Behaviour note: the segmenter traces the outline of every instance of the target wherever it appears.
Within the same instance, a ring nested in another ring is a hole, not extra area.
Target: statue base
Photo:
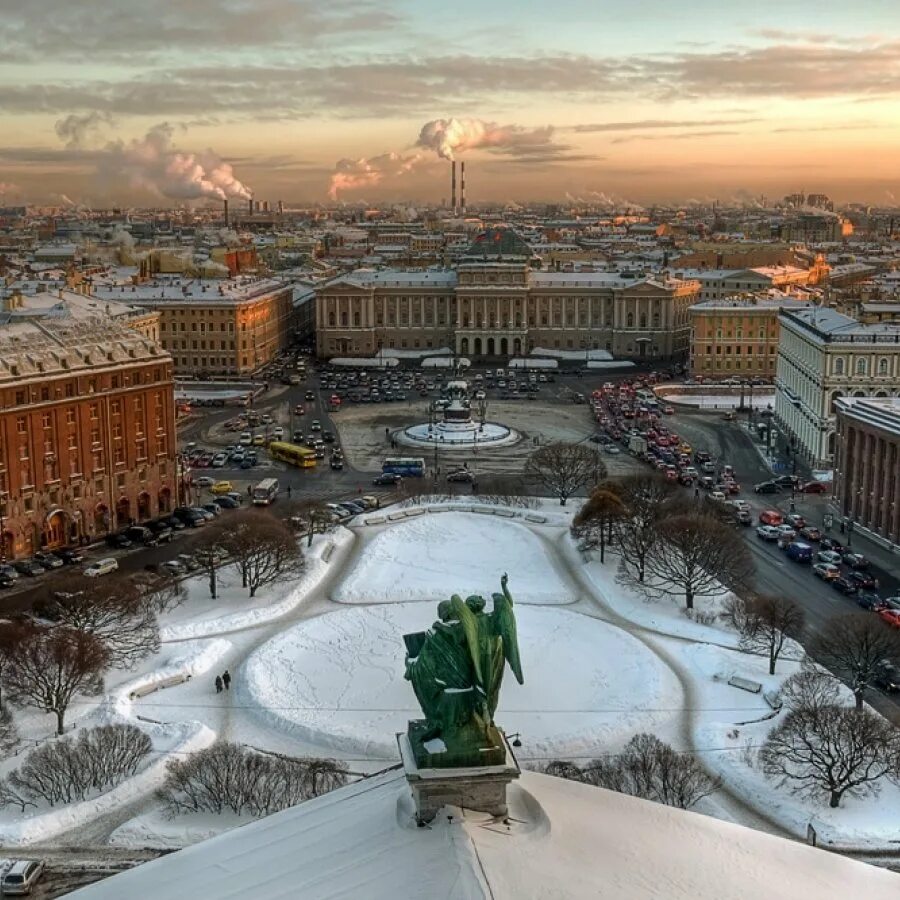
[[[508,813],[506,794],[508,784],[520,776],[520,768],[502,732],[494,728],[498,735],[503,756],[500,764],[465,765],[457,767],[423,767],[418,764],[415,751],[408,734],[398,733],[397,738],[406,777],[415,801],[417,822],[421,825],[431,822],[441,808],[449,805],[482,812],[504,818]]]
[[[470,726],[454,729],[449,735],[426,740],[430,729],[426,720],[413,720],[409,722],[407,734],[418,768],[454,768],[504,764],[507,756],[507,747],[501,732],[492,724],[485,729]]]

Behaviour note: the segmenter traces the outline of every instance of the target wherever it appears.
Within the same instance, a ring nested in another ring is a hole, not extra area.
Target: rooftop
[[[287,286],[279,280],[247,276],[229,279],[157,278],[137,284],[94,285],[93,294],[100,299],[110,299],[128,303],[145,303],[168,302],[190,303],[197,302],[208,303],[230,301],[237,302],[251,300],[283,289]]]
[[[530,258],[534,254],[531,248],[512,228],[498,227],[492,227],[476,235],[466,251],[465,256],[479,258],[497,256]]]

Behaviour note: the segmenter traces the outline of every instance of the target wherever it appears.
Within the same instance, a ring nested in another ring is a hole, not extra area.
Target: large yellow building
[[[415,351],[449,347],[457,354],[474,358],[503,358],[540,349],[552,351],[607,350],[620,359],[687,360],[690,326],[688,309],[699,298],[698,282],[607,272],[547,272],[531,269],[532,250],[509,229],[492,229],[478,236],[454,269],[359,271],[326,282],[316,290],[317,353],[320,357],[347,356],[369,357],[386,348]]]
[[[691,338],[690,370],[693,377],[716,378],[761,378],[772,382],[776,373],[779,337],[779,313],[784,308],[802,308],[808,306],[808,302],[785,297],[758,296],[758,297],[710,300],[690,306]]]
[[[276,280],[251,277],[207,281],[177,278],[152,280],[136,284],[95,287],[94,297],[105,297],[135,306],[155,310],[159,315],[159,343],[173,358],[176,374],[225,375],[242,376],[249,375],[272,360],[289,343],[291,336],[293,288]]]

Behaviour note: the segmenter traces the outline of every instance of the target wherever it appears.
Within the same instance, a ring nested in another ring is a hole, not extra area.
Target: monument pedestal
[[[520,768],[504,734],[502,738],[506,754],[505,761],[500,765],[471,766],[447,768],[419,768],[407,733],[398,733],[397,739],[407,780],[412,792],[416,808],[417,821],[421,824],[429,823],[443,806],[450,805],[486,813],[504,818],[508,812],[506,796],[507,786],[520,775]]]

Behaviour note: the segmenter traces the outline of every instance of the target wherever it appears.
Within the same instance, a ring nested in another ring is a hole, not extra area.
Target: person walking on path
[[[222,677],[217,675],[215,679],[215,686],[217,694],[221,693],[223,689],[223,681]]]
[[[291,498],[292,490],[292,489],[291,485],[287,485],[287,495],[289,499]]]
[[[230,689],[231,677],[229,671],[226,669],[222,676],[222,681],[224,685],[226,691]]]

